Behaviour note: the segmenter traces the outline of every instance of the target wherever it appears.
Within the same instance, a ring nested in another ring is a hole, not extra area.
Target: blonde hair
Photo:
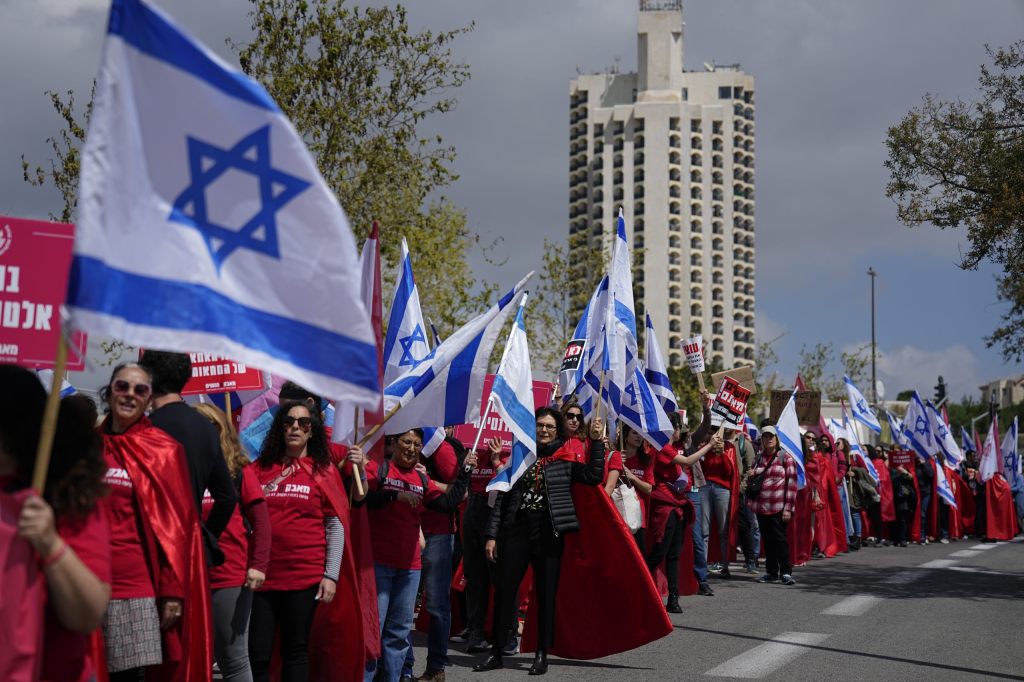
[[[207,403],[201,403],[194,406],[197,411],[215,425],[219,433],[220,443],[226,463],[230,472],[233,477],[238,475],[244,467],[249,465],[250,461],[242,448],[232,420],[230,420],[224,412],[214,405]]]

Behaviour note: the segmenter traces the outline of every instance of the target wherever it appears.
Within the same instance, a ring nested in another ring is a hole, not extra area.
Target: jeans
[[[421,583],[425,592],[423,607],[430,616],[428,642],[427,670],[432,671],[443,670],[448,664],[448,645],[451,623],[451,605],[452,557],[454,546],[454,534],[425,534],[426,545],[422,552],[422,570]],[[412,648],[410,631],[409,647],[403,671],[411,676],[414,663],[414,653]]]
[[[740,503],[739,514],[739,529],[741,544],[745,561],[752,564],[756,563],[760,552],[761,538],[759,525],[755,514],[749,507],[747,502],[744,498]]]
[[[703,583],[707,582],[708,567],[707,565],[706,542],[699,522],[692,523],[691,529],[694,551],[694,573],[699,583]],[[694,508],[695,517],[698,521],[702,518],[701,494],[700,489],[696,491],[691,490],[687,492],[687,496]]]
[[[730,499],[730,490],[716,483],[710,482],[700,489],[701,501],[701,531],[705,540],[705,551],[710,537],[711,519],[712,511],[714,514],[719,541],[720,561],[723,565],[728,565],[728,559]]]
[[[851,534],[853,537],[860,538],[862,537],[862,520],[860,512],[860,509],[856,509],[850,508],[853,530]]]
[[[840,483],[837,487],[843,510],[843,516],[846,534],[848,538],[853,535],[853,525],[845,483]]]
[[[290,591],[261,591],[255,593],[252,608],[248,646],[253,679],[259,682],[267,682],[270,678],[270,664],[276,632],[280,634],[281,671],[280,678],[283,682],[301,682],[309,679],[308,639],[317,602],[315,597],[319,588],[319,584],[306,589]]]
[[[377,563],[375,568],[378,608],[381,630],[382,659],[367,664],[364,680],[370,682],[375,678],[377,665],[382,665],[384,669],[383,681],[388,682],[396,682],[400,679],[409,644],[409,636],[412,625],[417,591],[420,577],[420,569],[399,569]]]
[[[929,526],[928,521],[928,514],[931,497],[931,492],[922,490],[921,493],[921,523],[920,540],[923,541],[927,538]]]
[[[215,656],[222,678],[229,681],[252,682],[248,651],[248,630],[254,592],[246,588],[240,587],[216,589],[212,590],[212,618],[214,634],[214,648]]]

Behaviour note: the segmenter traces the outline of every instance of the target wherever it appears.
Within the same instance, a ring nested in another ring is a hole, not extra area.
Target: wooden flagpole
[[[357,444],[362,447],[398,412],[402,405],[398,404],[388,412],[380,423],[373,425],[367,433],[359,440]]]
[[[60,401],[61,386],[67,362],[68,350],[67,344],[62,332],[59,337],[50,393],[46,402],[36,456],[32,480],[32,487],[38,494],[42,495],[46,482],[53,444]]]
[[[363,486],[362,477],[358,467],[353,467],[353,485],[357,496],[361,497],[365,494],[365,490]],[[358,436],[360,417],[360,409],[356,406],[354,417],[354,433]]]

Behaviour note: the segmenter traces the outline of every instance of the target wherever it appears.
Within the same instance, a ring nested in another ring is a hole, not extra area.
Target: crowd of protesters
[[[444,680],[450,643],[482,655],[474,672],[503,668],[505,656],[534,651],[530,675],[546,674],[548,653],[585,660],[628,650],[668,634],[682,595],[714,596],[712,580],[730,580],[732,566],[764,583],[795,585],[794,566],[867,547],[950,541],[969,536],[1005,540],[1017,533],[1018,519],[1006,501],[1005,484],[978,481],[976,453],[968,452],[959,470],[891,447],[857,446],[814,428],[803,433],[802,474],[772,424],[764,423],[757,436],[713,427],[706,392],[699,422],[672,413],[673,439],[660,451],[622,424],[611,441],[600,417],[589,421],[574,401],[537,410],[537,457],[508,490],[488,494],[486,486],[508,457],[494,439],[479,453],[470,451],[447,430],[444,442],[428,457],[419,428],[385,439],[382,458],[331,442],[320,398],[288,382],[258,452],[245,453],[231,416],[208,404],[188,405],[180,394],[191,370],[187,355],[150,351],[138,362],[117,366],[101,391],[103,416],[88,397],[62,399],[49,474],[41,496],[28,489],[47,395],[34,372],[0,366],[0,479],[6,561],[3,630],[10,645],[0,660],[7,670],[31,670],[24,679],[64,680],[210,679],[214,667],[225,680]],[[425,672],[414,678],[413,629],[427,633]],[[632,607],[609,616],[600,603],[611,588]],[[943,474],[957,502],[951,506],[935,487]]]

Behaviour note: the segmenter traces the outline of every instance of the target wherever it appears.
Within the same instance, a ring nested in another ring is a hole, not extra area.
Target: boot
[[[472,669],[475,672],[484,672],[503,668],[503,658],[500,649],[494,649],[490,655],[486,658],[484,662],[474,665]]]
[[[669,613],[682,613],[682,610],[679,604],[678,595],[670,593],[667,600],[666,611]]]
[[[535,654],[534,660],[529,671],[529,675],[542,675],[546,674],[548,667],[546,654],[546,650],[538,648]]]

